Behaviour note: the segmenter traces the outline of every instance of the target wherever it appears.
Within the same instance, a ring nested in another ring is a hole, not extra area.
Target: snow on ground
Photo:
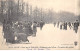
[[[50,43],[52,45],[63,44],[63,42],[67,44],[71,44],[74,43],[74,40],[77,41],[77,38],[78,34],[77,36],[78,32],[77,34],[72,30],[68,29],[69,30],[61,30],[58,28],[53,26],[53,24],[47,24],[43,27],[42,31],[38,28],[36,29],[38,29],[36,37],[29,37],[29,39],[34,45],[36,43],[37,46],[39,42],[40,45],[46,45],[48,46]],[[44,44],[44,43],[45,43],[46,44]]]
[[[44,47],[49,46],[66,46],[61,44],[69,44],[67,45],[71,46],[69,45],[74,46],[74,42],[77,41],[78,43],[79,39],[79,32],[80,34],[79,30],[77,34],[73,31],[73,29],[70,30],[68,26],[68,30],[60,30],[60,28],[57,28],[57,25],[55,28],[53,24],[45,24],[42,30],[41,31],[39,27],[37,28],[37,32],[36,37],[31,37],[33,36],[28,37],[29,40],[31,44],[27,44],[23,45],[24,44],[18,44],[8,45],[9,47],[12,46],[21,46],[19,47],[26,46],[46,46]],[[0,25],[0,42],[1,40],[0,44],[1,42],[3,45],[2,46],[8,47],[5,45],[5,41],[2,36],[2,28]],[[76,49],[79,49],[77,47],[79,46],[77,46]],[[80,31],[80,26],[79,29]],[[4,43],[2,43],[2,42],[3,42]]]

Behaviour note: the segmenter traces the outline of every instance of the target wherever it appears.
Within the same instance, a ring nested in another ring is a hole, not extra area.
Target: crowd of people
[[[57,27],[60,27],[61,31],[63,28],[63,30],[67,30],[68,28],[69,26],[69,28],[74,30],[75,32],[76,33],[77,33],[79,25],[79,23],[77,19],[74,23],[68,22],[57,22],[59,23],[54,22],[54,28],[57,24]]]
[[[38,22],[34,21],[34,22],[27,21],[21,22],[23,21],[18,21],[12,22],[11,20],[5,21],[7,20],[4,20],[3,25],[3,36],[6,40],[7,43],[16,43],[25,42],[29,42],[28,37],[31,36],[36,37],[37,30],[37,26],[38,28],[39,26],[41,31],[45,23],[41,20],[42,21]],[[58,23],[55,22],[53,23],[55,28],[56,25],[58,25],[56,26],[62,30],[67,30],[68,28],[69,26],[69,28],[74,30],[75,32],[76,33],[77,33],[79,25],[79,23],[77,19],[74,23],[68,22],[56,22]]]
[[[4,38],[5,38],[7,43],[13,43],[11,44],[16,43],[25,42],[29,42],[28,37],[28,36],[32,36],[35,37],[36,36],[37,28],[38,27],[40,27],[41,31],[42,29],[42,28],[44,24],[45,23],[41,20],[40,22],[35,22],[37,21],[32,22],[28,21],[27,23],[27,21],[21,22],[23,21],[19,21],[13,22],[9,20],[10,21],[6,21],[4,20],[3,24],[3,28]]]

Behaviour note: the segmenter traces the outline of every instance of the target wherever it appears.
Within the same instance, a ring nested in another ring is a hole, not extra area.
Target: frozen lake
[[[60,30],[60,28],[57,28],[57,25],[55,28],[53,24],[45,24],[42,30],[41,31],[39,27],[37,28],[37,32],[36,37],[31,37],[33,36],[28,37],[29,40],[31,44],[24,44],[26,45],[20,44],[12,44],[11,46],[11,44],[7,46],[5,43],[5,40],[3,39],[2,30],[2,26],[0,26],[0,39],[1,43],[0,41],[1,46],[4,46],[8,48],[8,47],[15,46],[20,46],[18,47],[23,46],[46,46],[44,47],[53,46],[65,46],[69,45],[67,46],[72,46],[76,48],[74,49],[79,49],[77,48],[78,46],[75,47],[74,42],[76,41],[79,42],[79,35],[80,31],[79,33],[80,28],[80,26],[78,31],[79,32],[75,33],[72,28],[71,31],[68,26],[68,30]],[[68,45],[66,45],[66,44],[67,44]]]

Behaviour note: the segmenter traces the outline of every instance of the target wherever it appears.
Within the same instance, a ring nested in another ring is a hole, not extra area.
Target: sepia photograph
[[[79,42],[80,38],[80,0],[0,0],[0,50],[80,50],[80,40]]]

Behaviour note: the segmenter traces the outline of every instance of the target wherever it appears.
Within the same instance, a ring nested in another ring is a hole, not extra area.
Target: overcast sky
[[[25,2],[29,2],[29,5],[30,3],[33,7],[37,6],[41,8],[46,8],[44,9],[48,8],[46,9],[51,8],[55,11],[58,12],[62,11],[66,11],[74,13],[77,15],[79,14],[78,11],[78,0],[24,0]]]

